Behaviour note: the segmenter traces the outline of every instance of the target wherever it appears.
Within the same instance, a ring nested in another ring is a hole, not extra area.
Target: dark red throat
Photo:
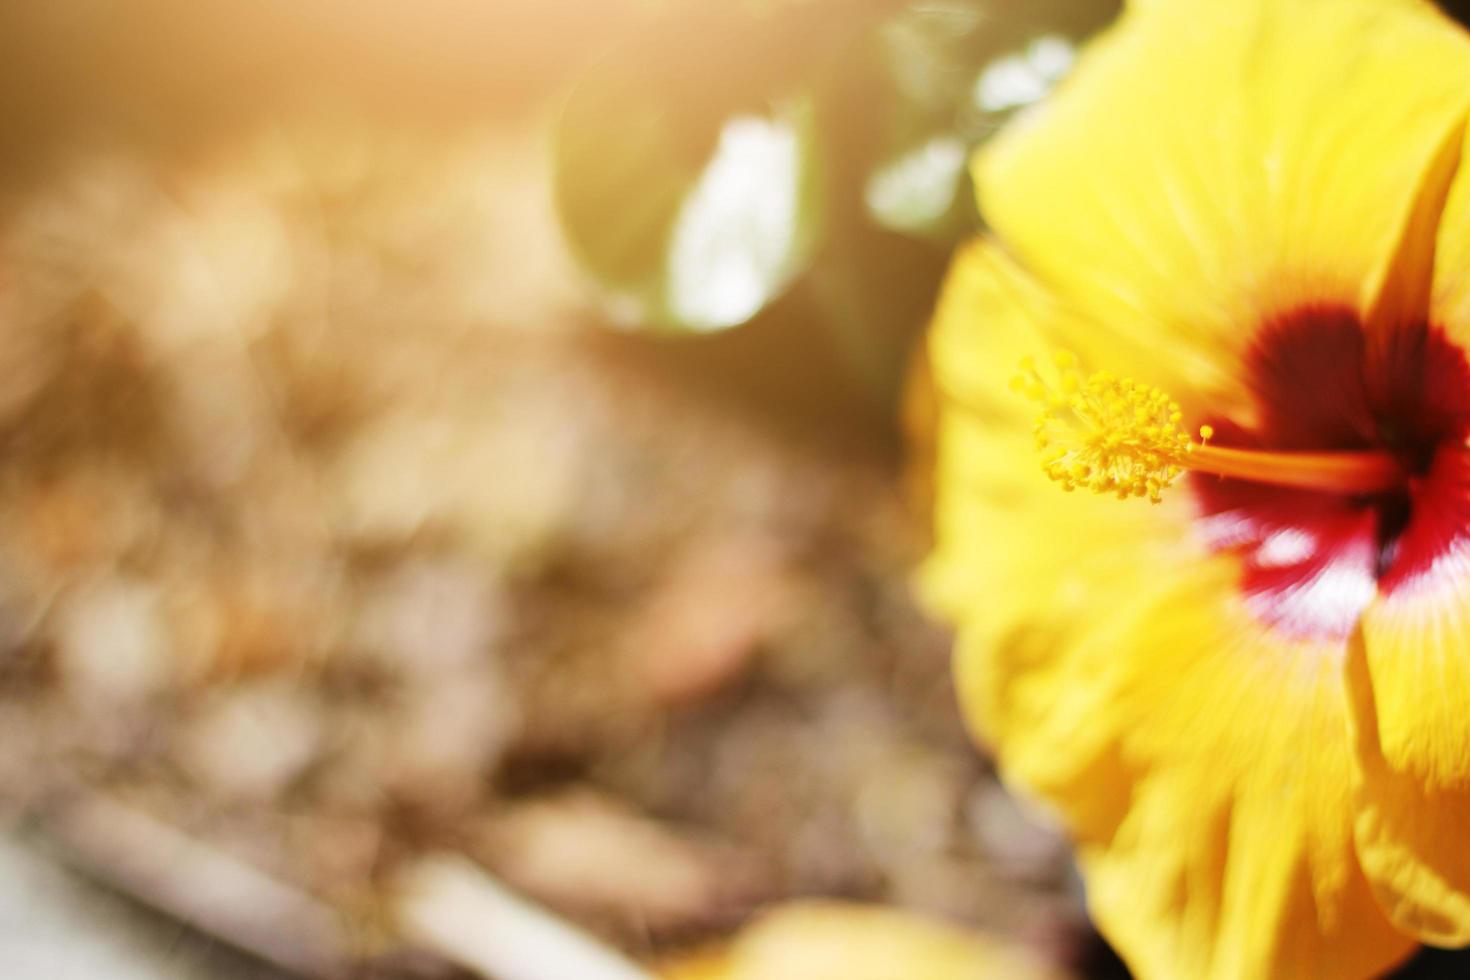
[[[1463,352],[1436,327],[1420,324],[1369,337],[1352,309],[1310,305],[1263,323],[1243,365],[1259,412],[1256,427],[1248,429],[1227,419],[1212,419],[1215,445],[1281,451],[1381,451],[1395,455],[1407,476],[1404,487],[1367,496],[1285,488],[1192,473],[1203,532],[1215,548],[1240,551],[1245,559],[1240,589],[1250,609],[1273,627],[1303,639],[1339,639],[1349,634],[1372,596],[1426,583],[1437,561],[1462,546],[1470,535],[1470,457],[1464,442],[1470,427],[1470,367]]]

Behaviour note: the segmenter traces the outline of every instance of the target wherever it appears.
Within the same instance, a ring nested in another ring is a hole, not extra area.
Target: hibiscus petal
[[[1180,553],[1196,554],[1189,542],[1190,507],[1174,497],[1157,506],[1062,492],[1043,475],[1031,437],[1032,404],[1006,384],[1022,356],[1045,358],[1057,346],[1080,352],[1090,362],[1109,357],[1103,332],[1053,301],[993,243],[979,241],[962,250],[953,264],[930,335],[932,375],[943,405],[937,442],[935,507],[936,549],[922,571],[921,586],[929,603],[963,625],[956,658],[956,681],[968,720],[979,738],[1003,746],[1007,775],[1024,790],[1060,803],[1073,830],[1111,831],[1131,778],[1117,770],[1114,728],[1091,723],[1105,713],[1110,691],[1087,662],[1099,652],[1076,643],[1097,610],[1127,601],[1141,555],[1164,563]]]
[[[1362,861],[1387,911],[1400,927],[1438,945],[1470,944],[1470,848],[1466,844],[1466,827],[1470,825],[1470,458],[1464,450],[1442,451],[1429,475],[1436,493],[1418,493],[1409,535],[1399,545],[1408,574],[1384,581],[1385,596],[1370,609],[1363,623],[1363,642],[1348,664],[1359,782],[1356,832]],[[1431,321],[1464,348],[1470,341],[1470,174],[1463,159],[1439,224]],[[1466,398],[1464,391],[1445,391],[1436,401]]]
[[[1413,707],[1401,699],[1427,693],[1434,700],[1449,700],[1456,684],[1462,701],[1470,675],[1463,663],[1463,647],[1452,657],[1438,642],[1432,655],[1416,651],[1410,665],[1389,671],[1389,676],[1410,676],[1411,680],[1374,685],[1367,656],[1361,650],[1350,658],[1348,674],[1354,707],[1359,782],[1355,831],[1361,863],[1374,885],[1378,900],[1397,927],[1435,945],[1460,946],[1470,942],[1470,854],[1465,833],[1470,807],[1470,787],[1432,784],[1412,763],[1452,757],[1455,749],[1447,744],[1416,759],[1392,758],[1385,752],[1381,737],[1383,720],[1376,711],[1375,700],[1388,701],[1391,739],[1401,744],[1408,733],[1402,726]],[[1455,626],[1464,630],[1467,624],[1457,615]]]
[[[1079,841],[1094,916],[1141,976],[1238,977],[1360,977],[1375,973],[1399,959],[1413,943],[1394,929],[1377,905],[1357,861],[1348,819],[1351,793],[1340,643],[1292,641],[1258,623],[1238,595],[1238,562],[1224,555],[1162,576],[1107,629],[1116,637],[1112,711],[1122,758],[1138,773],[1124,817],[1109,837]]]
[[[1128,505],[1089,494],[1064,495],[1044,476],[1033,442],[1034,403],[1010,390],[1008,383],[1022,357],[1047,358],[1060,347],[1078,353],[1091,368],[1130,366],[1129,375],[1168,387],[1172,381],[1168,364],[1120,346],[1094,325],[1052,300],[992,242],[977,241],[959,252],[942,293],[930,338],[933,381],[944,409],[939,422],[935,512],[937,550],[925,569],[924,584],[928,599],[951,616],[985,622],[987,635],[998,636],[1039,619],[1056,627],[1091,613],[1094,602],[1086,590],[1094,584],[1116,581],[1152,543],[1170,553],[1197,553],[1188,541],[1192,511],[1185,499],[1168,498],[1161,506]],[[1015,534],[1012,510],[1040,504],[1053,530],[1042,543]],[[1056,584],[1052,591],[1037,591],[1040,580]]]
[[[1361,643],[1347,662],[1358,771],[1356,834],[1361,860],[1386,910],[1399,927],[1437,945],[1470,944],[1470,851],[1465,832],[1470,820],[1470,454],[1461,449],[1442,451],[1425,481],[1434,492],[1419,492],[1414,518],[1398,548],[1416,571],[1411,577],[1384,580],[1385,592],[1363,615]],[[1432,554],[1425,548],[1429,542],[1444,542]]]
[[[1450,188],[1442,214],[1438,223],[1430,319],[1432,323],[1445,329],[1450,338],[1463,348],[1470,347],[1470,264],[1470,166],[1465,166],[1470,157],[1466,152],[1470,147],[1461,145],[1460,165]]]
[[[1422,318],[1426,304],[1434,222],[1458,153],[1458,139],[1470,94],[1470,52],[1465,35],[1424,4],[1355,0],[1244,0],[1230,3],[1182,2],[1141,4],[1081,60],[1073,80],[1036,114],[989,145],[975,165],[982,212],[1027,268],[1067,299],[1146,343],[1182,346],[1218,369],[1220,385],[1228,387],[1234,353],[1262,317],[1306,302],[1342,302],[1365,317]]]

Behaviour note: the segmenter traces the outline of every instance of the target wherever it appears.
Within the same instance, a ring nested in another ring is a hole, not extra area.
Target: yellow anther
[[[1112,493],[1121,498],[1144,497],[1157,501],[1162,491],[1184,470],[1183,459],[1193,446],[1180,424],[1180,408],[1163,391],[1131,379],[1120,379],[1107,372],[1096,372],[1085,378],[1076,370],[1077,358],[1068,351],[1058,351],[1050,358],[1055,370],[1050,377],[1042,375],[1035,358],[1024,358],[1011,387],[1034,401],[1042,410],[1035,430],[1038,449],[1043,451],[1043,471],[1066,490],[1083,487],[1099,493]]]

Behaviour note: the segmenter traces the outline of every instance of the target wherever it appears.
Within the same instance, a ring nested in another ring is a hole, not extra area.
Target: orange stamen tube
[[[1371,494],[1387,492],[1405,486],[1408,477],[1396,458],[1385,452],[1362,451],[1346,452],[1283,452],[1196,445],[1181,462],[1185,468],[1221,476],[1281,486],[1356,494]]]

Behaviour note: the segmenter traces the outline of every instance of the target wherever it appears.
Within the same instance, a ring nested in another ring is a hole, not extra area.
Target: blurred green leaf
[[[565,159],[558,173],[565,227],[584,265],[609,295],[611,313],[623,323],[704,332],[743,324],[781,293],[808,264],[821,235],[821,207],[812,116],[807,102],[795,101],[764,114],[737,115],[725,120],[707,157],[691,163],[681,152],[658,115],[646,115],[609,143],[611,152],[594,149],[583,133],[580,160]],[[570,136],[561,143],[568,157],[579,140]]]
[[[879,27],[881,57],[903,110],[893,122],[898,143],[911,143],[917,134],[949,130],[973,143],[983,141],[1017,109],[1040,101],[1070,68],[1078,45],[1114,18],[1120,6],[1117,0],[1036,0],[1023,4],[1002,0],[914,0]]]
[[[936,234],[943,236],[961,229],[960,206],[968,193],[965,169],[969,152],[969,146],[954,133],[938,133],[882,163],[869,174],[864,196],[868,210],[878,225],[891,230],[917,236]]]
[[[1077,45],[1113,17],[1119,5],[1111,0],[1041,0],[1023,5],[999,0],[916,0],[878,28],[878,58],[892,91],[882,151],[874,162],[865,186],[864,201],[871,219],[886,229],[939,240],[954,240],[974,230],[979,219],[971,203],[965,164],[970,152],[1002,127],[1015,113],[1042,100],[1071,67]]]
[[[832,10],[859,10],[856,0],[835,3],[802,3],[753,12],[747,4],[724,10],[681,11],[615,46],[587,72],[569,98],[557,132],[555,170],[557,202],[566,236],[586,272],[603,288],[615,319],[627,324],[685,332],[715,331],[747,321],[780,295],[809,264],[822,239],[824,208],[821,151],[809,81],[826,58],[866,22],[860,17],[838,18],[836,29],[809,40],[810,30]],[[876,8],[866,3],[860,8],[870,21]]]
[[[722,329],[747,321],[784,290],[812,258],[821,232],[821,203],[810,104],[795,103],[768,117],[738,116],[726,121],[713,155],[681,204],[668,243],[661,300],[669,322],[700,331]]]
[[[1033,37],[1024,46],[994,59],[987,63],[977,77],[971,93],[972,108],[987,116],[1002,117],[1040,102],[1069,71],[1076,58],[1076,46],[1074,41],[1060,34],[1047,32]]]
[[[997,5],[989,0],[914,0],[879,27],[880,56],[898,96],[915,115],[927,116],[930,122],[952,121],[955,106],[962,100],[977,71],[996,51],[992,33],[1007,20],[1024,15],[1020,4],[1006,4],[1009,9],[997,26],[993,8]]]

